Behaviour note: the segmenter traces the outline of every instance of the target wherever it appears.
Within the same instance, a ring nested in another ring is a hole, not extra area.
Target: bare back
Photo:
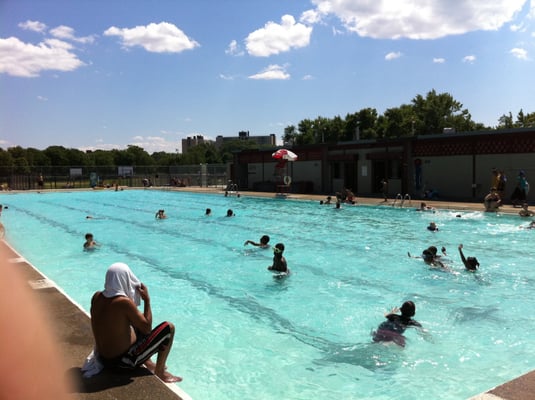
[[[100,355],[105,358],[110,359],[124,354],[135,341],[136,337],[132,327],[138,325],[140,320],[145,318],[137,309],[132,300],[124,296],[118,296],[110,298],[106,298],[101,292],[96,292],[92,298],[91,307],[91,322],[97,350]]]

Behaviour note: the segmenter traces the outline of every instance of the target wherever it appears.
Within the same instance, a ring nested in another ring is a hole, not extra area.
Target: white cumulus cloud
[[[19,27],[25,30],[27,30],[37,32],[44,32],[47,28],[46,24],[36,21],[27,20],[27,21],[18,24]]]
[[[286,71],[285,66],[275,65],[270,65],[260,72],[256,74],[249,76],[249,79],[262,80],[286,80],[290,79],[290,75]]]
[[[468,63],[470,63],[471,64],[475,62],[476,58],[474,55],[466,55],[468,56],[463,57],[462,61]]]
[[[336,16],[348,30],[356,33],[361,36],[382,39],[397,39],[401,38],[418,39],[433,39],[480,30],[497,30],[507,23],[512,21],[516,14],[520,11],[527,0],[472,0],[468,1],[434,0],[384,0],[380,1],[358,0],[312,0],[320,14]]]
[[[38,77],[42,71],[52,70],[61,71],[72,71],[84,65],[86,65],[71,51],[73,46],[66,42],[56,39],[49,39],[37,45],[25,43],[15,37],[11,37],[6,39],[0,39],[0,74],[3,73],[14,76],[21,77]]]
[[[385,56],[385,60],[390,61],[401,57],[402,55],[402,53],[400,52],[390,52]]]
[[[253,56],[265,57],[276,54],[288,51],[292,49],[305,47],[309,45],[312,28],[301,23],[297,23],[292,15],[284,15],[281,19],[280,25],[271,21],[266,23],[264,27],[250,33],[246,39],[246,47],[249,54]]]
[[[526,60],[528,59],[528,54],[526,50],[522,48],[514,48],[510,50],[510,54],[519,59]]]
[[[181,30],[173,24],[165,22],[159,23],[151,23],[145,26],[137,26],[133,28],[123,28],[111,27],[104,32],[104,36],[116,36],[120,37],[124,47],[130,47],[139,46],[150,52],[163,53],[178,53],[183,51],[192,49],[200,45],[195,40],[191,39]]]
[[[75,32],[73,28],[66,26],[62,25],[54,28],[49,31],[52,36],[60,39],[69,40],[81,43],[93,43],[95,39],[93,35],[88,36],[84,37],[79,37],[75,36]]]
[[[225,51],[225,53],[231,55],[240,56],[244,55],[244,52],[240,47],[236,40],[232,40],[229,45]]]

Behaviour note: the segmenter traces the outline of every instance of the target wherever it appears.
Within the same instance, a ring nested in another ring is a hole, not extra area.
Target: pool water
[[[150,190],[58,193],[31,193],[2,195],[1,203],[9,207],[1,214],[8,242],[87,311],[92,293],[103,288],[105,271],[112,262],[125,261],[149,288],[155,323],[165,320],[173,321],[178,329],[168,362],[169,370],[185,378],[179,386],[195,399],[411,399],[465,399],[535,368],[535,342],[531,333],[535,288],[534,252],[531,245],[535,231],[521,228],[530,222],[521,217],[461,211],[416,212],[414,207],[366,206],[345,206],[340,210],[314,201],[256,198]],[[406,330],[406,348],[372,343],[371,333],[384,319],[385,312],[407,300],[416,302],[416,318],[427,331]],[[270,245],[283,242],[291,274],[287,279],[274,279],[266,267],[271,264],[273,251],[243,245],[246,240],[258,241],[264,233],[271,237]],[[407,257],[407,252],[417,256],[430,245],[447,247],[447,271],[428,268],[421,259]],[[465,272],[456,247],[463,242],[465,255],[477,257],[481,265],[478,273]],[[82,252],[84,234],[90,231],[102,246],[94,252]],[[168,216],[166,220],[155,220],[155,212],[162,207]],[[425,227],[434,220],[440,231],[430,232]],[[224,217],[230,207],[237,216]],[[212,216],[205,216],[205,208],[212,208]]]

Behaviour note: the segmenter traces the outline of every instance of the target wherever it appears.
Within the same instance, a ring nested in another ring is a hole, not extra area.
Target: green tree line
[[[64,170],[66,166],[86,168],[98,167],[133,166],[161,166],[211,164],[218,164],[232,161],[234,152],[244,149],[261,147],[253,140],[236,140],[225,142],[219,149],[212,143],[203,143],[191,148],[184,154],[157,152],[150,154],[139,146],[131,145],[122,150],[115,149],[111,150],[82,150],[55,145],[50,146],[43,150],[33,148],[11,147],[6,150],[0,148],[0,165],[3,171],[9,171],[16,174],[26,174],[38,168],[43,168],[53,172],[55,166],[59,170]]]
[[[315,120],[305,119],[294,125],[287,126],[284,131],[283,139],[284,143],[301,145],[305,144],[332,143],[355,140],[357,137],[361,139],[375,139],[405,137],[409,136],[435,134],[451,130],[462,132],[529,127],[535,127],[535,112],[526,114],[520,109],[515,122],[510,112],[501,116],[498,120],[499,124],[494,128],[488,127],[481,123],[473,121],[470,112],[463,108],[463,104],[456,100],[448,93],[437,93],[433,88],[426,96],[418,95],[413,98],[410,104],[403,104],[399,107],[389,108],[380,116],[375,108],[365,108],[342,117],[327,118],[319,116]]]
[[[411,103],[388,109],[380,116],[375,108],[365,108],[342,118],[338,115],[333,118],[318,117],[314,120],[306,119],[299,122],[297,127],[292,125],[285,128],[283,138],[284,143],[300,145],[323,143],[334,143],[353,140],[357,138],[364,139],[390,138],[441,133],[447,127],[461,132],[494,129],[473,121],[469,112],[462,104],[447,93],[438,94],[433,89],[425,97],[418,95],[412,99]],[[149,154],[141,147],[132,144],[121,150],[82,150],[53,145],[43,150],[33,148],[11,147],[6,150],[0,148],[0,166],[2,170],[17,174],[26,174],[40,167],[53,171],[55,166],[63,170],[66,166],[87,168],[94,167],[139,166],[161,166],[211,164],[225,163],[233,160],[233,153],[247,149],[258,149],[269,146],[260,146],[255,142],[254,137],[248,140],[228,140],[219,148],[212,143],[203,143],[193,147],[183,154],[160,152]],[[535,113],[526,114],[520,109],[515,120],[510,112],[499,117],[497,129],[504,129],[524,127],[535,127]]]

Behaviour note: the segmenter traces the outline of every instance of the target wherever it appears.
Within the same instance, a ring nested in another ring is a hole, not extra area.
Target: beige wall
[[[528,193],[528,200],[535,201],[535,154],[525,154],[487,155],[475,156],[475,169],[472,155],[460,156],[419,157],[422,161],[422,183],[426,188],[438,190],[440,197],[481,201],[490,189],[492,167],[503,169],[508,178],[504,199],[509,200],[516,184],[516,178],[520,169],[524,170],[533,189]],[[314,192],[320,193],[322,188],[322,161],[297,161],[293,163],[289,163],[288,170],[293,182],[313,181]],[[370,153],[369,149],[359,150],[359,160],[356,165],[356,174],[358,181],[358,194],[368,195],[376,193],[373,180],[372,161],[366,159],[366,154]],[[275,183],[275,162],[267,163],[252,163],[248,165],[248,189],[252,189],[255,182],[270,181]],[[423,191],[416,191],[414,185],[414,166],[412,158],[407,166],[409,179],[407,186],[408,191],[412,198],[418,198]],[[400,179],[390,179],[389,186],[390,198],[401,192],[402,184]],[[325,188],[333,187],[333,192],[341,189],[337,187],[343,185],[343,181],[337,182],[325,182]],[[476,184],[474,198],[472,184]],[[326,176],[331,177],[327,170]],[[323,168],[330,168],[327,164]]]

